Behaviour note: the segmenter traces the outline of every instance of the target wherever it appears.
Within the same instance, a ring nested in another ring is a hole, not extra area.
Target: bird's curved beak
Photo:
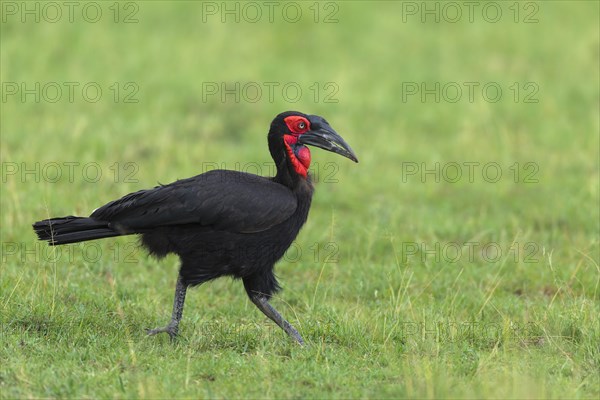
[[[299,144],[315,146],[341,155],[350,159],[358,164],[358,160],[354,152],[348,144],[344,140],[328,123],[321,119],[316,121],[311,119],[311,130],[299,136],[298,141]]]

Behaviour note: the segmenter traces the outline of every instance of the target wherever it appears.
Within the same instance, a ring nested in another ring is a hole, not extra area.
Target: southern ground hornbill
[[[175,290],[175,296],[171,320],[167,326],[147,331],[150,336],[164,331],[173,338],[177,335],[187,288],[223,276],[240,278],[250,299],[259,309],[299,343],[304,344],[301,335],[269,304],[269,299],[279,288],[273,269],[275,264],[284,254],[307,219],[314,188],[307,172],[312,158],[306,144],[337,153],[358,162],[353,151],[322,117],[289,111],[279,114],[271,124],[268,136],[269,149],[277,169],[276,177],[270,178],[228,170],[214,170],[186,179],[129,194],[97,209],[88,217],[69,217],[54,218],[36,222],[33,227],[40,240],[47,240],[52,246],[123,235],[141,234],[141,241],[151,254],[162,257],[172,252],[180,256],[181,264]]]

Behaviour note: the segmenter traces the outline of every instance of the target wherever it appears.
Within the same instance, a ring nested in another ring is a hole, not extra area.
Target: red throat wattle
[[[291,135],[284,135],[284,142],[286,149],[288,157],[293,166],[295,171],[302,177],[306,178],[308,174],[308,168],[310,167],[311,157],[310,151],[307,147],[303,146],[297,147],[295,153],[290,144],[295,144],[298,138]]]

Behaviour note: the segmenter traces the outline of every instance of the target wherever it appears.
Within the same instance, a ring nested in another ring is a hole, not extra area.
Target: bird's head
[[[295,111],[288,111],[277,115],[273,121],[269,133],[269,141],[271,152],[275,158],[274,149],[283,147],[287,158],[297,174],[306,177],[311,160],[310,150],[305,145],[314,146],[339,154],[358,163],[355,153],[339,134],[334,130],[324,118],[316,115],[308,115]]]

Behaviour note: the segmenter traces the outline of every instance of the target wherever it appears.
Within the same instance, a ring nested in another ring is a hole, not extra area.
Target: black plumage
[[[295,112],[286,112],[278,115],[273,121],[268,135],[269,150],[277,167],[277,175],[271,179],[231,170],[215,170],[197,176],[129,194],[97,209],[88,217],[61,217],[36,222],[33,226],[40,240],[47,240],[52,246],[121,235],[141,234],[142,245],[159,258],[173,252],[179,256],[181,261],[171,322],[167,326],[149,331],[149,335],[167,331],[173,338],[177,334],[187,288],[223,276],[230,276],[241,279],[250,298],[258,308],[300,343],[304,343],[298,332],[267,302],[279,287],[273,271],[274,264],[283,256],[307,219],[313,193],[313,187],[307,171],[310,163],[310,153],[305,144],[317,146],[357,161],[353,151],[322,117]]]

